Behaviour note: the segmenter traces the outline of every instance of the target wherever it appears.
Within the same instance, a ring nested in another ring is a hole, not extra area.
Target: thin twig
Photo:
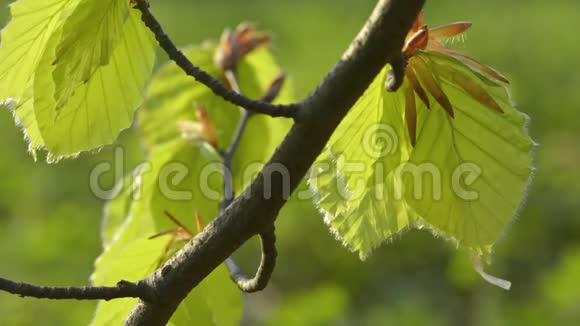
[[[230,145],[225,153],[223,153],[222,158],[224,169],[224,198],[220,205],[220,211],[224,211],[231,203],[235,197],[233,186],[233,176],[231,172],[232,162],[233,157],[239,146],[245,130],[252,114],[250,111],[244,110],[242,117],[237,127]],[[224,71],[224,73],[230,85],[235,92],[242,93],[238,83],[238,79],[236,73],[231,70]],[[243,108],[239,107],[242,111]]]
[[[250,293],[263,290],[267,285],[270,279],[276,264],[277,252],[275,245],[275,229],[273,223],[270,228],[260,233],[260,237],[262,249],[261,262],[255,276],[251,279],[247,277],[236,263],[232,256],[228,257],[225,262],[231,277],[241,291]],[[231,164],[234,154],[236,153],[249,120],[253,113],[249,111],[244,111],[242,118],[239,123],[232,142],[228,149],[222,156],[223,164],[225,170],[224,177],[224,198],[220,206],[222,213],[231,204],[235,197],[233,189],[233,175],[231,172]],[[271,102],[277,97],[285,79],[284,75],[280,74],[274,81],[266,91],[262,99]],[[241,91],[236,74],[233,70],[227,70],[225,73],[226,78],[234,91],[241,93]]]
[[[243,107],[239,107],[244,113],[240,121],[234,134],[233,140],[224,156],[230,162],[234,154],[237,150],[241,141],[244,132],[250,117],[252,116],[252,112],[243,109]],[[237,74],[233,70],[228,70],[224,72],[226,78],[234,91],[241,94],[241,89],[238,82]],[[224,164],[228,166],[230,164]]]
[[[141,11],[142,15],[142,20],[145,24],[153,33],[160,46],[167,54],[186,74],[194,78],[205,85],[217,95],[232,103],[244,108],[246,110],[258,113],[269,115],[273,117],[285,117],[294,118],[300,106],[298,104],[280,105],[276,105],[260,100],[252,100],[229,88],[220,81],[193,64],[177,47],[165,32],[160,24],[150,11],[149,6],[146,0],[135,0],[135,7]]]
[[[225,262],[230,274],[230,276],[237,285],[240,290],[248,293],[261,291],[267,286],[276,264],[277,252],[275,244],[276,242],[274,224],[270,229],[260,233],[261,247],[262,256],[261,257],[261,262],[254,278],[249,279],[236,264],[232,257],[229,257]]]
[[[222,154],[222,159],[225,171],[224,188],[224,199],[220,205],[220,208],[222,212],[229,206],[235,197],[235,193],[233,187],[233,177],[231,174],[231,166],[233,157],[237,150],[241,142],[245,130],[250,119],[255,113],[245,110],[241,107],[239,108],[244,112],[234,134],[233,139],[228,149]],[[285,74],[282,73],[276,76],[263,95],[261,100],[269,103],[274,101],[278,96],[286,78]],[[239,85],[236,72],[232,70],[228,70],[223,73],[234,91],[241,94],[241,89]]]
[[[145,301],[154,302],[154,297],[153,292],[149,286],[143,282],[134,283],[126,281],[120,281],[116,286],[110,287],[54,287],[40,286],[24,283],[16,282],[2,278],[0,278],[0,290],[23,297],[32,297],[40,299],[65,299],[88,300],[108,300],[120,298],[139,298]]]
[[[244,111],[242,117],[234,135],[234,138],[228,150],[224,153],[222,157],[224,169],[225,170],[224,177],[224,198],[220,204],[220,208],[222,212],[231,204],[235,197],[235,193],[233,187],[233,177],[231,174],[231,169],[233,156],[240,144],[242,137],[250,118],[253,114],[249,111]]]

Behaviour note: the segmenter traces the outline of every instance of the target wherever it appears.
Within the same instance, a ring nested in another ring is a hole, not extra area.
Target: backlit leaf
[[[97,268],[101,268],[99,272],[100,277],[93,276],[93,285],[115,285],[119,280],[137,281],[145,277],[156,269],[159,260],[162,256],[169,239],[167,238],[161,238],[150,240],[146,238],[141,238],[122,244],[124,245],[116,247],[110,253],[108,259],[97,263]],[[93,326],[101,325],[105,326],[112,325],[121,325],[131,310],[137,302],[137,299],[129,298],[125,298],[109,301],[100,301],[91,324]]]
[[[91,150],[112,142],[116,139],[120,131],[131,125],[134,112],[143,100],[143,91],[152,69],[154,61],[155,48],[152,36],[142,23],[138,12],[133,10],[124,26],[120,44],[115,48],[108,64],[97,69],[88,82],[80,85],[63,107],[59,109],[54,97],[55,85],[52,77],[56,67],[51,64],[57,50],[56,45],[48,46],[34,78],[34,110],[39,130],[44,142],[44,147],[50,154],[50,158],[54,160],[64,157],[77,155],[80,151]],[[53,33],[52,40],[58,40],[62,31]]]
[[[232,171],[234,175],[234,181],[235,189],[240,193],[249,183],[252,179],[252,170],[257,170],[269,159],[290,128],[292,122],[287,119],[275,118],[265,115],[255,115],[251,117],[232,163]],[[276,62],[273,56],[267,48],[257,48],[242,60],[238,68],[239,82],[242,92],[251,98],[258,98],[262,97],[271,83],[282,71]],[[287,80],[274,103],[294,103],[294,97],[291,82]]]
[[[180,137],[177,125],[180,121],[196,120],[194,102],[204,106],[217,132],[219,150],[226,150],[229,146],[241,117],[241,110],[217,96],[206,87],[185,74],[170,61],[157,74],[150,84],[148,97],[143,109],[139,111],[139,124],[146,147],[175,139]],[[284,119],[275,119],[265,115],[255,115],[250,118],[248,125],[232,163],[235,189],[239,193],[250,182],[253,176],[274,151],[290,127],[291,122]],[[242,92],[250,98],[260,98],[272,81],[281,71],[268,50],[260,47],[244,57],[239,66],[237,75]],[[192,62],[218,78],[223,78],[213,62],[214,46],[206,45],[188,49],[184,52]],[[276,102],[288,103],[293,101],[291,88],[287,82]]]
[[[397,176],[396,171],[409,156],[412,149],[405,124],[404,99],[401,93],[387,93],[384,88],[387,71],[386,67],[376,78],[339,126],[332,136],[325,151],[320,155],[312,170],[309,183],[315,195],[315,203],[324,215],[325,221],[336,235],[340,239],[351,249],[357,251],[362,259],[366,258],[374,248],[389,238],[412,225],[416,217],[414,213],[410,210],[400,194],[401,181]]]
[[[534,144],[528,135],[525,126],[528,117],[516,110],[510,100],[508,91],[501,86],[491,87],[482,81],[468,68],[427,52],[420,55],[447,70],[456,70],[462,75],[471,76],[471,80],[478,88],[485,89],[505,113],[490,110],[488,106],[461,87],[444,78],[441,84],[453,107],[455,118],[451,119],[445,111],[437,108],[429,110],[422,106],[417,109],[424,113],[418,122],[421,130],[408,164],[424,173],[422,178],[405,176],[405,197],[414,210],[424,219],[435,233],[452,239],[461,245],[482,254],[488,253],[492,245],[498,240],[518,211],[525,196],[533,170],[531,154]]]
[[[207,87],[184,74],[182,70],[172,62],[168,62],[156,73],[149,86],[146,100],[143,107],[138,114],[139,127],[145,146],[149,147],[181,137],[177,128],[177,123],[181,121],[196,120],[194,103],[198,103],[207,109],[211,121],[217,129],[218,145],[225,148],[230,142],[241,114],[237,108],[211,92]],[[182,51],[192,62],[212,75],[219,76],[218,70],[213,63],[213,54],[216,47],[209,45],[189,48]]]
[[[124,25],[129,15],[129,0],[80,0],[80,2],[63,25],[63,30],[60,41],[57,47],[53,63],[55,67],[53,74],[55,85],[55,97],[58,108],[63,107],[81,83],[88,82],[99,67],[109,64],[114,50],[119,44],[123,37],[131,37],[123,34]],[[137,52],[132,55],[142,55]]]
[[[94,149],[114,141],[121,130],[130,126],[134,112],[143,99],[143,91],[154,62],[155,43],[151,34],[140,20],[139,11],[130,11],[128,1],[116,0],[95,1],[81,0],[53,0],[43,1],[19,0],[11,6],[12,21],[2,33],[2,43],[0,47],[0,102],[12,110],[16,121],[23,129],[33,156],[36,150],[43,149],[49,152],[48,160],[57,160],[63,157],[74,156],[82,151]]]
[[[217,154],[203,144],[177,139],[153,147],[149,154],[150,158],[148,163],[142,164],[137,173],[127,178],[134,181],[122,183],[131,184],[130,190],[121,191],[121,196],[109,205],[108,213],[120,214],[127,213],[123,223],[107,224],[112,231],[115,224],[118,228],[96,263],[96,267],[91,279],[94,285],[112,285],[122,279],[136,281],[146,276],[157,268],[164,258],[170,235],[162,236],[150,241],[146,238],[163,230],[176,227],[163,213],[167,210],[189,228],[195,230],[194,212],[198,210],[208,223],[217,215],[219,201],[221,197],[221,179],[215,175],[207,180],[201,180],[202,170],[219,160]],[[231,325],[239,323],[242,311],[241,295],[236,287],[231,281],[228,273],[224,266],[220,266],[193,291],[184,300],[170,321],[171,325],[180,326],[195,323],[206,325]],[[123,299],[109,302],[100,302],[92,325],[105,325],[120,324],[136,303],[136,299]],[[124,203],[128,194],[132,194],[129,207]]]
[[[315,203],[325,216],[325,220],[340,239],[363,258],[376,246],[404,228],[426,226],[434,233],[454,241],[461,246],[480,256],[489,254],[493,245],[500,237],[521,206],[533,171],[531,153],[534,144],[525,130],[526,116],[515,109],[505,88],[488,80],[462,62],[439,54],[427,51],[416,55],[410,60],[408,69],[413,69],[418,78],[412,81],[407,78],[402,88],[394,94],[384,91],[384,72],[377,78],[339,126],[313,168],[310,183],[315,195]],[[373,148],[393,150],[374,155]],[[425,94],[416,94],[418,88],[426,90]],[[412,135],[416,136],[416,143],[413,147]],[[381,190],[381,196],[376,195],[377,189]],[[372,129],[377,123],[381,128]],[[419,95],[429,96],[423,100]]]
[[[2,30],[0,48],[0,103],[12,97],[17,104],[23,99],[46,46],[53,32],[62,25],[67,13],[81,0],[47,0],[43,1],[31,0],[19,0],[10,5],[10,11],[12,19],[6,28]]]
[[[64,22],[71,10],[78,4],[79,0],[48,0],[44,1],[28,0],[19,0],[10,5],[11,21],[2,32],[0,46],[0,103],[4,102],[5,106],[12,110],[18,125],[22,128],[29,145],[31,153],[45,145],[37,126],[32,99],[32,89],[34,73],[37,67],[51,36]]]

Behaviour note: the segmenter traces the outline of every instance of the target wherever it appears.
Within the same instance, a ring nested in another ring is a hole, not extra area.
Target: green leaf
[[[175,125],[180,121],[196,120],[193,103],[199,103],[207,109],[210,119],[216,128],[220,150],[226,150],[229,146],[241,117],[240,109],[218,97],[206,87],[185,74],[170,61],[156,75],[150,85],[146,102],[139,112],[139,124],[146,147],[148,147],[181,137]],[[265,115],[253,115],[250,120],[232,164],[235,190],[239,193],[244,189],[264,163],[271,155],[289,129],[291,121],[283,119],[275,119]],[[271,82],[281,71],[270,52],[263,47],[252,52],[241,61],[238,70],[239,83],[243,93],[251,98],[260,98],[264,93]],[[192,62],[217,78],[223,78],[213,62],[215,46],[207,46],[189,48],[183,52]],[[292,90],[288,82],[277,99],[277,102],[293,102]]]
[[[152,187],[152,198],[148,210],[153,214],[157,232],[174,226],[162,212],[168,211],[189,226],[191,230],[196,230],[195,223],[195,211],[199,212],[206,224],[218,215],[219,202],[221,201],[223,180],[221,174],[215,172],[217,168],[221,168],[221,159],[216,151],[207,144],[178,139],[153,147],[149,153],[152,172],[155,176],[155,183]],[[143,196],[150,191],[143,188]]]
[[[119,183],[115,186],[116,196],[105,204],[103,222],[101,231],[103,246],[106,249],[110,244],[114,242],[120,230],[122,230],[122,225],[129,216],[134,197],[139,195],[137,191],[139,185],[134,182],[140,175],[139,168],[133,173],[118,182]]]
[[[429,110],[420,99],[416,97],[416,147],[411,146],[404,116],[405,106],[404,90],[389,94],[384,91],[385,71],[381,73],[339,126],[313,168],[309,182],[315,194],[315,202],[334,233],[364,259],[378,244],[405,228],[427,226],[433,233],[452,240],[480,256],[488,254],[520,207],[533,172],[531,154],[534,144],[525,131],[527,117],[515,109],[509,98],[507,90],[496,83],[491,83],[459,61],[431,52],[416,54],[425,67],[419,72],[432,74],[429,80],[450,102],[449,106],[444,108],[430,95],[432,106]],[[426,90],[435,88],[422,85]],[[449,113],[455,111],[455,119]]]
[[[177,227],[163,214],[166,210],[176,217],[191,230],[195,230],[194,211],[199,211],[207,223],[217,215],[221,190],[222,179],[215,175],[208,179],[201,179],[203,169],[219,161],[218,154],[205,144],[195,143],[177,139],[151,148],[148,161],[142,164],[132,176],[128,176],[122,183],[131,187],[120,191],[120,196],[108,204],[107,211],[110,221],[106,224],[104,241],[108,244],[97,261],[91,279],[94,285],[112,285],[122,279],[133,281],[143,278],[157,268],[165,257],[169,236],[160,237],[154,240],[147,240],[148,237],[161,231]],[[171,321],[172,326],[189,325],[194,321],[204,325],[228,325],[237,324],[241,318],[242,306],[241,296],[234,284],[230,281],[226,268],[222,266],[217,269],[192,292],[180,306]],[[124,299],[111,302],[100,302],[92,325],[103,325],[120,324],[134,306],[135,299]],[[110,214],[116,215],[112,220]],[[127,205],[128,199],[133,201]]]
[[[43,53],[53,32],[61,26],[68,13],[80,0],[47,0],[43,1],[31,0],[20,0],[10,4],[11,22],[2,30],[0,52],[0,103],[12,97],[16,105],[22,101]]]
[[[110,253],[107,260],[97,261],[97,268],[101,269],[98,273],[102,276],[98,278],[93,275],[93,285],[106,285],[110,286],[115,284],[121,280],[127,280],[136,281],[142,279],[155,270],[163,254],[168,242],[168,238],[161,238],[150,240],[146,238],[140,238],[118,247]],[[127,298],[109,301],[100,301],[93,319],[91,325],[95,326],[100,325],[121,325],[123,321],[127,316],[136,303],[138,299]]]
[[[479,98],[475,98],[462,87],[444,78],[440,78],[442,88],[450,100],[456,117],[452,118],[437,104],[430,111],[420,104],[417,110],[423,113],[418,120],[418,139],[409,161],[410,167],[429,172],[422,178],[403,176],[405,183],[405,198],[414,210],[423,218],[434,233],[456,241],[459,245],[472,249],[480,254],[488,253],[518,211],[528,188],[533,170],[531,153],[534,145],[525,128],[528,117],[515,109],[505,88],[487,83],[461,63],[431,52],[420,54],[423,61],[427,62],[436,76],[445,76],[444,71],[457,70],[463,76],[471,77],[471,82],[478,84],[477,89],[485,89],[505,113],[492,109]]]
[[[235,106],[216,96],[207,87],[188,76],[173,62],[168,62],[156,73],[149,86],[146,100],[142,108],[138,113],[139,126],[145,146],[149,148],[158,144],[181,137],[175,124],[180,121],[196,120],[194,102],[206,106],[210,119],[216,128],[219,146],[224,148],[229,144],[241,115],[239,111]],[[182,52],[196,65],[210,74],[219,77],[219,73],[213,62],[214,46],[206,45],[205,46],[188,48]]]
[[[287,119],[275,118],[265,115],[253,115],[250,119],[232,163],[232,171],[234,178],[234,187],[240,194],[274,152],[290,128],[292,122]],[[262,97],[271,83],[282,71],[270,51],[263,47],[253,51],[243,59],[238,68],[238,74],[239,82],[242,93],[251,98],[258,98]],[[290,103],[295,102],[291,83],[288,79],[274,103]]]
[[[2,33],[2,43],[0,49],[0,102],[12,109],[17,124],[21,125],[29,144],[29,149],[34,156],[36,150],[43,149],[49,151],[49,161],[69,156],[113,142],[120,131],[130,126],[134,112],[143,99],[143,90],[153,67],[155,50],[154,39],[141,22],[138,11],[129,12],[129,2],[120,0],[93,1],[83,0],[51,0],[42,2],[27,0],[20,0],[11,6],[12,21]]]
[[[4,104],[12,113],[14,117],[16,125],[22,129],[25,138],[28,143],[28,150],[36,161],[36,151],[40,149],[44,146],[44,142],[38,128],[31,95],[25,95],[27,99],[20,104],[16,104],[13,100],[7,100]],[[28,88],[28,93],[32,93],[32,88]]]
[[[404,161],[408,159],[411,149],[410,141],[404,126],[404,100],[400,94],[388,94],[384,88],[387,72],[386,67],[376,78],[338,127],[328,142],[328,146],[317,160],[311,172],[309,184],[315,195],[315,203],[324,215],[325,221],[340,240],[351,249],[358,252],[361,259],[365,259],[376,246],[412,225],[416,217],[401,197],[395,195],[400,192],[401,181],[395,172]]]
[[[217,153],[210,147],[205,144],[178,139],[153,147],[148,154],[149,159],[138,166],[133,173],[120,182],[126,187],[120,189],[118,196],[108,203],[105,211],[106,219],[103,230],[105,243],[118,244],[120,232],[130,240],[149,236],[163,230],[176,227],[163,213],[166,211],[177,217],[192,230],[195,230],[194,214],[197,210],[207,222],[217,216],[219,203],[222,195],[222,184],[221,175],[209,172],[221,162]],[[132,225],[135,218],[139,227],[127,234],[128,225]]]
[[[217,268],[196,287],[181,304],[176,312],[171,319],[169,325],[177,326],[198,325],[213,325],[220,326],[239,325],[243,311],[242,298],[238,289],[231,280],[226,266],[222,264]]]
[[[32,89],[34,73],[38,66],[39,62],[53,32],[61,27],[69,12],[78,4],[79,0],[48,0],[44,1],[28,0],[19,0],[10,5],[12,19],[6,28],[2,31],[0,49],[0,101],[12,110],[17,124],[22,127],[26,138],[29,143],[29,149],[31,153],[45,145],[37,126],[32,99]]]
[[[120,42],[113,52],[108,65],[99,67],[93,74],[89,81],[79,86],[63,107],[59,109],[54,97],[56,86],[52,77],[56,67],[52,65],[57,50],[56,41],[61,38],[62,30],[57,31],[53,34],[34,77],[34,110],[39,130],[44,142],[44,147],[49,153],[49,160],[56,160],[64,157],[77,155],[79,152],[96,148],[114,141],[121,130],[131,126],[134,112],[143,100],[143,90],[153,67],[155,51],[154,40],[141,21],[138,11],[132,11],[124,26]]]
[[[55,85],[55,98],[58,108],[63,107],[80,85],[89,81],[99,67],[108,65],[114,50],[120,42],[123,35],[124,26],[129,14],[129,1],[125,0],[81,0],[64,24],[60,42],[57,47],[53,63],[55,67],[53,74]],[[136,52],[134,56],[141,55]]]

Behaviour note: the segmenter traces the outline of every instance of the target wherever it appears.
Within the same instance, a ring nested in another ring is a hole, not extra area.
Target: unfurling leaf
[[[214,125],[209,118],[208,113],[206,108],[200,104],[194,104],[196,115],[198,121],[177,121],[177,129],[180,131],[182,138],[194,140],[200,140],[205,141],[217,149],[218,147],[218,141],[216,129]]]
[[[332,136],[326,150],[321,154],[313,168],[309,181],[315,195],[315,203],[332,229],[345,244],[359,252],[361,258],[367,257],[373,248],[402,229],[413,227],[426,228],[474,254],[480,262],[491,253],[493,245],[501,236],[522,205],[533,172],[532,155],[534,144],[526,132],[527,116],[516,110],[504,85],[508,81],[501,73],[468,57],[445,48],[440,40],[458,35],[470,27],[471,23],[458,23],[430,29],[423,25],[421,14],[410,32],[403,52],[407,63],[403,87],[394,94],[379,88],[376,80],[353,107]],[[507,283],[484,273],[482,266],[476,264],[479,273],[488,280],[507,288]],[[376,79],[386,78],[384,69]]]
[[[433,74],[433,73],[429,66],[426,58],[422,57],[415,56],[409,61],[409,65],[414,71],[425,88],[434,98],[439,104],[447,113],[452,119],[455,116],[451,103],[447,96],[441,88],[439,81]]]
[[[209,165],[216,164],[220,161],[218,154],[205,143],[194,143],[178,139],[151,148],[148,163],[130,178],[134,179],[133,185],[139,187],[139,197],[133,198],[132,191],[121,191],[119,202],[130,201],[129,205],[122,205],[125,209],[108,210],[117,214],[125,214],[121,223],[106,224],[107,234],[115,234],[95,263],[95,270],[91,278],[94,285],[113,285],[121,279],[136,281],[145,277],[159,267],[166,259],[167,253],[179,249],[183,244],[182,240],[191,238],[191,231],[197,222],[193,212],[198,211],[210,220],[217,215],[219,202],[221,198],[221,185],[223,181],[217,176],[209,180],[200,180],[201,171]],[[234,325],[240,322],[242,311],[242,298],[237,288],[230,280],[225,266],[220,266],[193,291],[183,301],[170,321],[170,325],[180,326],[195,323],[206,325]],[[121,324],[136,303],[137,299],[122,299],[109,302],[100,302],[91,325],[114,325]],[[173,236],[164,237],[159,234],[170,229],[176,232],[165,232]],[[207,187],[205,191],[198,186],[203,182]],[[170,212],[171,219],[167,218],[166,212]]]
[[[467,74],[461,70],[447,65],[440,65],[431,61],[433,65],[433,69],[444,79],[453,84],[457,85],[479,102],[485,106],[500,113],[504,113],[499,105],[489,94],[484,87],[479,84]]]
[[[435,40],[442,40],[448,38],[453,37],[460,34],[464,32],[472,26],[472,22],[457,22],[449,24],[438,26],[434,28],[429,29],[429,37]]]
[[[202,126],[191,122],[201,122],[192,107],[194,102],[204,107],[207,111],[207,118],[214,128],[217,140],[218,150],[226,150],[231,144],[235,130],[241,118],[241,112],[239,108],[217,96],[206,87],[187,76],[172,62],[161,68],[151,82],[146,102],[138,114],[138,120],[143,140],[147,148],[180,138],[185,128],[188,135],[194,135],[188,131],[201,132]],[[248,170],[257,171],[275,150],[290,126],[290,121],[272,118],[266,115],[255,115],[250,118],[239,147],[233,159],[233,170],[235,190],[242,191],[251,180]],[[251,98],[260,98],[269,92],[273,95],[283,79],[279,78],[281,70],[268,50],[262,47],[243,57],[237,68],[237,77],[243,94]],[[223,75],[213,62],[213,58],[216,47],[208,44],[183,50],[187,57],[202,69],[218,78],[223,78]],[[275,103],[286,103],[293,102],[291,83],[284,83],[276,97]],[[256,139],[259,139],[260,146],[256,146]]]
[[[428,98],[427,94],[423,88],[420,84],[413,70],[411,69],[406,69],[405,76],[406,79],[413,88],[414,91],[421,100],[426,107],[430,108],[429,98]]]
[[[255,25],[248,23],[241,23],[234,32],[227,30],[223,33],[218,47],[214,56],[214,62],[220,69],[223,72],[231,70],[235,70],[239,63],[243,58],[243,57],[257,48],[265,45],[270,42],[271,38],[269,34],[262,32],[258,32]]]

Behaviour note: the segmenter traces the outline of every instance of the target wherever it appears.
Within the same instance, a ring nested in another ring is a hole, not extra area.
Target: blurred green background
[[[285,208],[278,222],[279,260],[272,285],[263,293],[247,296],[245,325],[580,325],[580,211],[580,174],[577,167],[580,160],[580,103],[579,44],[578,39],[580,3],[576,0],[477,1],[441,0],[427,3],[426,20],[431,26],[465,19],[475,22],[464,44],[457,45],[461,50],[506,73],[512,79],[512,90],[520,109],[531,116],[530,133],[539,144],[536,154],[537,173],[525,207],[505,238],[497,246],[491,273],[514,282],[513,289],[507,293],[486,283],[473,271],[465,254],[425,231],[412,231],[379,249],[364,263],[341,246],[328,231],[321,218],[309,203],[292,203]],[[26,145],[9,112],[0,113],[0,275],[7,278],[48,285],[85,285],[95,258],[101,252],[99,232],[103,202],[93,197],[89,189],[89,171],[97,162],[113,159],[112,149],[106,148],[96,155],[82,154],[79,159],[52,165],[34,161],[26,152]],[[367,0],[269,1],[214,0],[210,1],[176,0],[150,0],[154,11],[178,43],[184,45],[218,37],[224,28],[249,20],[275,35],[273,49],[292,78],[299,97],[305,96],[332,66],[359,29],[376,1]],[[95,303],[70,301],[60,302],[25,299],[0,293],[0,325],[81,325],[90,322]],[[119,140],[131,150],[126,165],[128,171],[143,157],[134,131],[127,131]],[[257,243],[251,242],[237,254],[242,266],[251,271],[257,262]],[[3,26],[8,18],[7,0],[0,0],[0,22]]]

